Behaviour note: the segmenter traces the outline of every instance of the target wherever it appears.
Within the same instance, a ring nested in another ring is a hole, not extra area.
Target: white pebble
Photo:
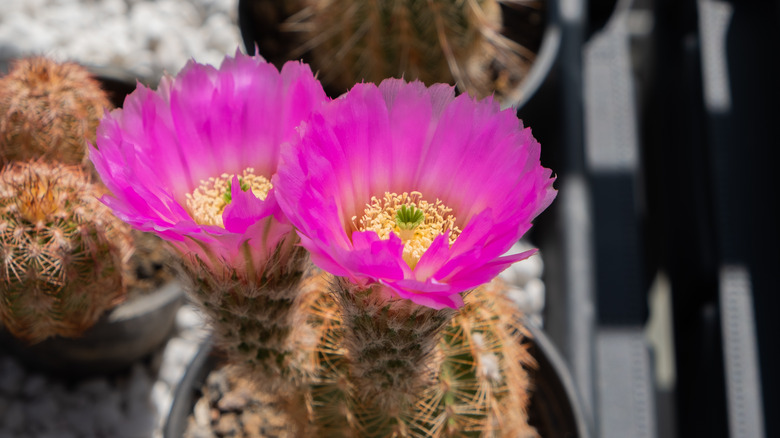
[[[110,392],[110,387],[107,379],[101,377],[98,377],[80,382],[77,387],[78,391],[83,394],[89,396],[91,400],[99,400],[108,393]]]
[[[170,386],[162,381],[156,381],[152,388],[151,395],[151,402],[159,418],[163,418],[167,417],[169,411],[172,403],[173,397]]]
[[[25,409],[27,417],[34,420],[27,426],[36,425],[36,430],[31,430],[31,432],[42,432],[56,429],[56,422],[59,416],[60,407],[55,399],[49,396],[44,396],[35,399],[25,404]]]
[[[12,396],[16,395],[21,389],[24,383],[25,377],[25,371],[16,361],[9,357],[0,358],[0,394]]]
[[[202,314],[192,305],[188,304],[184,304],[178,311],[176,317],[176,326],[179,331],[184,331],[203,326],[204,321]]]
[[[131,405],[135,403],[143,403],[148,402],[151,388],[153,384],[151,378],[144,366],[140,363],[136,363],[132,367],[125,394],[126,394],[126,403]]]
[[[47,385],[46,379],[42,375],[34,374],[29,376],[27,380],[26,380],[22,389],[22,393],[25,397],[34,398],[42,395],[46,391]]]
[[[183,374],[186,367],[197,352],[198,345],[196,343],[179,338],[173,338],[168,343],[165,348],[158,378],[173,387],[177,384]]]
[[[545,303],[545,284],[540,278],[535,278],[530,280],[526,283],[524,288],[527,294],[529,301],[529,306],[534,313],[539,313],[544,309]]]
[[[11,403],[11,404],[2,416],[0,416],[0,423],[5,431],[18,434],[21,433],[26,422],[26,417],[22,403]]]

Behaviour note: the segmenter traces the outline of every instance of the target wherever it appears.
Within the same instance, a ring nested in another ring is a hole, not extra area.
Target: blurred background
[[[774,129],[780,119],[780,70],[775,59],[780,38],[780,2],[771,0],[546,0],[544,13],[545,33],[537,60],[547,67],[533,78],[535,85],[516,105],[518,114],[543,146],[542,163],[558,173],[558,199],[538,220],[530,238],[544,256],[546,293],[543,324],[569,368],[584,428],[597,437],[780,437],[780,383],[772,370],[780,369],[778,345],[780,287],[773,276],[779,267],[777,139]],[[253,42],[253,22],[246,19],[251,0],[0,0],[0,60],[35,53],[121,71],[125,75],[154,84],[165,71],[174,74],[191,58],[211,64]]]

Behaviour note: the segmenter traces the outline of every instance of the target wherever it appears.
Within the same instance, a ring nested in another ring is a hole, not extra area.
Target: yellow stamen
[[[224,209],[230,202],[231,185],[234,175],[225,173],[217,177],[211,177],[207,180],[202,180],[200,186],[191,193],[186,194],[186,203],[193,218],[198,223],[204,225],[215,225],[224,227],[222,216]],[[272,186],[269,180],[263,176],[254,174],[254,168],[246,168],[239,177],[240,185],[243,191],[250,190],[258,199],[265,200]]]
[[[419,260],[436,237],[450,230],[449,241],[451,246],[462,231],[456,226],[456,219],[450,214],[452,209],[443,204],[440,200],[430,203],[423,199],[421,192],[416,192],[398,194],[386,192],[381,200],[372,196],[371,203],[366,206],[363,216],[358,220],[357,216],[352,218],[353,223],[358,230],[363,231],[371,230],[376,232],[381,239],[389,239],[391,232],[399,236],[404,243],[403,258],[410,267],[414,269]],[[423,217],[421,221],[409,221],[408,216],[416,210],[422,211]]]

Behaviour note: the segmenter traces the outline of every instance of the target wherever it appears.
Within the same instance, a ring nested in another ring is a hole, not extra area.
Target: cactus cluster
[[[308,410],[313,413],[313,436],[392,437],[496,437],[500,436],[533,437],[537,433],[528,424],[527,414],[529,387],[527,368],[534,366],[517,308],[507,301],[497,281],[472,292],[466,299],[466,306],[456,312],[449,309],[443,314],[431,310],[403,315],[404,325],[394,328],[397,337],[435,342],[421,358],[422,349],[413,348],[414,342],[383,347],[361,326],[362,339],[345,340],[351,331],[345,311],[337,312],[331,300],[317,300],[312,315],[328,316],[327,323],[320,323],[323,335],[317,347],[319,377],[307,390]],[[375,392],[363,377],[354,375],[356,362],[371,362],[353,356],[356,349],[349,346],[349,342],[360,342],[359,348],[365,355],[380,354],[386,358],[374,368]],[[422,328],[437,331],[435,337],[427,333],[412,334]],[[392,309],[385,308],[385,318],[375,318],[370,325],[386,319]],[[387,376],[401,370],[397,380]],[[422,376],[424,381],[413,382],[415,376]],[[396,387],[386,386],[391,380]],[[403,379],[413,380],[403,384]]]
[[[314,269],[303,281],[296,304],[307,318],[299,324],[309,335],[289,340],[290,348],[299,351],[298,356],[290,359],[286,366],[310,370],[306,378],[286,387],[268,385],[280,377],[262,372],[247,373],[234,358],[228,361],[238,372],[234,378],[259,387],[258,399],[265,400],[266,410],[260,415],[286,419],[272,433],[287,433],[293,436],[356,437],[537,437],[537,432],[528,423],[530,384],[527,370],[535,366],[519,311],[506,297],[500,280],[496,280],[471,292],[465,299],[466,305],[456,312],[449,309],[443,312],[427,309],[410,310],[406,301],[375,307],[372,316],[363,311],[345,311],[343,300],[370,300],[366,291],[350,298],[345,290],[353,288],[330,275]],[[420,342],[430,344],[419,347]]]
[[[91,182],[80,167],[40,162],[16,162],[6,166],[0,175],[0,320],[14,336],[34,343],[55,335],[70,337],[77,336],[94,324],[105,310],[115,305],[125,297],[124,266],[131,253],[128,226],[114,217],[98,199],[102,189]]]
[[[96,129],[105,110],[110,108],[110,102],[98,83],[83,66],[71,62],[59,63],[44,57],[29,57],[15,61],[9,73],[0,79],[0,166],[15,161],[23,161],[40,159],[68,164],[84,164],[86,160],[87,142],[94,143]]]
[[[287,55],[289,60],[307,56],[324,83],[340,94],[359,82],[378,82],[387,77],[403,77],[408,80],[419,79],[428,85],[439,82],[455,84],[462,90],[480,98],[495,94],[500,99],[509,100],[535,58],[533,51],[502,34],[504,23],[502,4],[526,8],[539,8],[538,2],[497,0],[430,0],[356,1],[302,0],[298,10],[282,26],[282,30],[296,36],[302,42]]]

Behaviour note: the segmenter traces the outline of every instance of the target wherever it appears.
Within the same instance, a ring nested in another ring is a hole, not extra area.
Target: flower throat
[[[404,242],[403,257],[405,262],[413,269],[429,246],[433,243],[435,238],[449,230],[449,242],[451,246],[462,231],[456,225],[456,219],[451,213],[452,209],[443,204],[440,200],[430,203],[423,199],[421,192],[415,192],[398,194],[386,192],[381,200],[376,197],[371,197],[371,203],[366,206],[363,216],[356,223],[357,217],[353,217],[353,222],[359,231],[375,231],[382,240],[390,239],[390,233],[395,233]]]
[[[224,173],[218,177],[211,177],[207,180],[202,180],[199,186],[191,193],[186,194],[186,203],[194,220],[200,225],[216,225],[224,228],[222,214],[225,208],[232,201],[231,190],[232,179],[236,175]],[[254,168],[247,168],[238,177],[241,190],[245,191],[251,190],[254,195],[261,200],[265,200],[272,186],[269,180],[263,176],[254,174]]]

